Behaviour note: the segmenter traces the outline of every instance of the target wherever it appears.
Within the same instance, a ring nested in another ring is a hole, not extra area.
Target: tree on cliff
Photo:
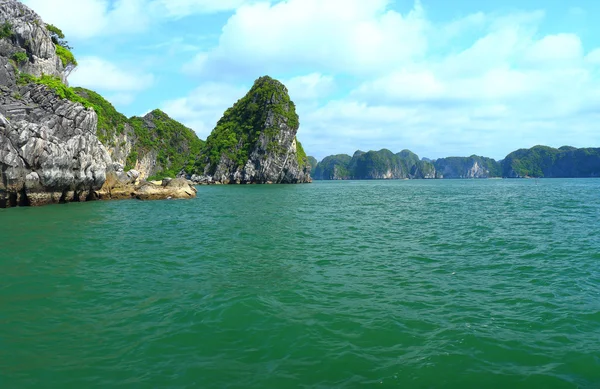
[[[71,50],[73,48],[69,46],[68,41],[65,40],[65,36],[61,29],[51,24],[47,24],[46,28],[50,33],[51,38],[53,42],[55,45],[59,45],[67,49]]]
[[[46,28],[50,34],[52,41],[56,47],[56,52],[62,62],[67,77],[77,66],[78,64],[74,56],[71,52],[72,48],[65,39],[65,36],[61,29],[51,24],[47,24]]]

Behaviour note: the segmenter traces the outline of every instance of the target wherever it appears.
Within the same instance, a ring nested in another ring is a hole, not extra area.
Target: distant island
[[[344,154],[330,156],[317,163],[315,159],[311,158],[313,166],[313,179],[318,180],[365,180],[388,179],[459,179],[488,178],[578,178],[600,177],[600,148],[577,148],[565,146],[558,149],[545,146],[536,146],[530,149],[521,149],[511,153],[501,161],[479,156],[441,158],[436,160],[422,159],[408,149],[395,154],[387,149],[366,152],[356,151],[352,157]]]

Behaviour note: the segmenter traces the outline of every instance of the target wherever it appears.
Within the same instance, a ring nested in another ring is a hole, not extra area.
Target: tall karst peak
[[[217,181],[225,183],[297,183],[310,182],[310,163],[300,143],[296,137],[300,125],[295,105],[290,98],[287,88],[280,82],[268,76],[258,78],[247,94],[226,111],[207,140],[205,150],[197,165],[197,171],[209,181]]]

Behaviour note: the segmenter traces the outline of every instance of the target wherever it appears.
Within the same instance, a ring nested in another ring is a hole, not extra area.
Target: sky
[[[246,94],[257,77],[268,75],[285,83],[297,108],[301,123],[298,136],[308,154],[320,159],[328,155],[386,148],[396,152],[408,148],[422,157],[470,156],[474,154],[501,159],[514,150],[540,144],[552,146],[600,147],[600,2],[550,0],[286,0],[22,0],[45,20],[63,30],[80,65],[69,77],[70,84],[96,90],[127,116],[142,115],[158,107],[193,130],[205,140],[225,110]]]

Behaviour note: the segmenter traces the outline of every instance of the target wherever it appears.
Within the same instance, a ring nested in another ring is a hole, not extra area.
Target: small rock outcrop
[[[311,166],[305,153],[296,137],[299,126],[299,121],[294,104],[290,99],[287,89],[283,84],[269,77],[262,77],[255,81],[254,85],[247,95],[240,100],[231,108],[227,110],[207,140],[204,150],[196,166],[196,182],[218,182],[226,184],[277,183],[306,183],[311,182],[310,172]]]
[[[102,188],[94,193],[97,198],[103,200],[122,200],[127,199],[150,200],[179,199],[190,199],[196,197],[197,190],[188,180],[180,178],[164,180],[158,183],[143,181],[139,182],[134,176],[122,175],[115,172],[110,172]]]

